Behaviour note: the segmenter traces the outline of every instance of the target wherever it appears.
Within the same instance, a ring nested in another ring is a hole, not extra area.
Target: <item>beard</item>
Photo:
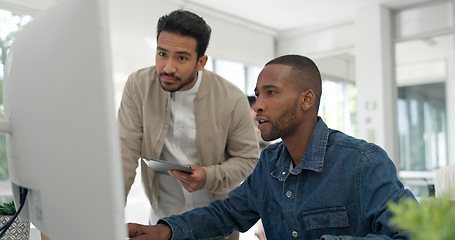
[[[261,132],[261,136],[263,140],[267,141],[271,141],[275,140],[279,138],[284,138],[293,134],[295,134],[297,127],[299,123],[296,120],[296,114],[298,103],[298,99],[296,98],[295,102],[281,113],[281,115],[275,120],[270,120],[271,128],[269,133]]]
[[[179,77],[172,73],[173,74],[167,74],[169,73],[161,72],[163,73],[159,73],[158,78],[159,78],[160,84],[163,90],[170,92],[175,92],[180,90],[189,84],[193,82],[196,77],[197,73],[197,72],[192,76],[191,76],[187,79],[183,80]],[[177,80],[180,83],[170,84],[162,83],[164,82],[160,79],[164,76],[166,76],[171,77]]]

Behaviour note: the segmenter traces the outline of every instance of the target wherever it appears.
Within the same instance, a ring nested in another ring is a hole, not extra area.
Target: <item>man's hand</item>
[[[158,224],[153,226],[149,226],[132,223],[128,223],[128,229],[129,239],[132,240],[166,240],[171,239],[172,235],[172,231],[170,227],[168,225],[164,224]]]
[[[194,191],[199,190],[205,185],[206,179],[206,174],[205,170],[201,167],[197,165],[189,165],[192,169],[194,174],[190,174],[186,173],[176,170],[168,170],[169,174],[179,181],[182,186],[189,192],[193,192]]]

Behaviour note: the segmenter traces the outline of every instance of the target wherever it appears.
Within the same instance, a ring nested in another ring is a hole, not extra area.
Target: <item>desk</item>
[[[29,240],[41,240],[40,231],[36,228],[32,226],[30,230],[30,236]]]

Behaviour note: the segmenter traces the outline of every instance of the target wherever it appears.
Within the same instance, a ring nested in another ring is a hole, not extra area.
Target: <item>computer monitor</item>
[[[37,17],[19,32],[9,51],[5,68],[4,95],[5,119],[11,123],[11,134],[7,134],[7,146],[8,164],[15,197],[18,200],[18,187],[28,188],[27,204],[19,217],[23,219],[30,219],[31,223],[51,239],[79,240],[84,239],[126,239],[127,235],[123,215],[124,201],[119,142],[115,118],[114,100],[108,29],[107,4],[106,0],[61,0]]]

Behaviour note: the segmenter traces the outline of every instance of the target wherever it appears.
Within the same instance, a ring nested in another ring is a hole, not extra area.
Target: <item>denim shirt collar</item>
[[[323,168],[324,160],[329,134],[329,129],[322,119],[318,116],[318,121],[313,131],[309,141],[308,145],[299,165],[290,171],[290,168],[292,159],[286,147],[282,141],[277,149],[276,154],[274,159],[278,158],[276,163],[276,167],[271,173],[272,176],[282,181],[287,177],[288,173],[295,175],[299,175],[302,170],[309,170],[317,172],[322,172]]]

